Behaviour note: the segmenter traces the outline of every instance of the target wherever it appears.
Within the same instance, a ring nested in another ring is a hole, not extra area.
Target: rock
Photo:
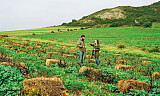
[[[149,64],[155,64],[151,61],[142,61],[142,63]]]
[[[116,64],[115,69],[119,69],[117,70],[122,69],[125,71],[129,69],[135,68],[133,67],[135,66],[125,65],[117,65]]]
[[[152,78],[155,79],[160,79],[160,75],[159,72],[155,72],[152,74]]]
[[[53,78],[48,78],[40,77],[36,77],[38,78],[25,79],[23,82],[23,87],[24,87],[23,89],[24,95],[29,95],[29,94],[29,93],[36,93],[37,96],[39,95],[42,96],[58,96],[62,95],[63,96],[63,95],[67,90],[60,79],[60,78],[55,77]],[[33,95],[35,94],[31,94],[30,95]]]
[[[118,84],[118,89],[119,91],[126,92],[126,93],[130,92],[130,89],[136,90],[135,89],[139,90],[143,90],[144,88],[145,91],[149,91],[150,87],[150,84],[145,83],[145,82],[134,80],[120,80]]]

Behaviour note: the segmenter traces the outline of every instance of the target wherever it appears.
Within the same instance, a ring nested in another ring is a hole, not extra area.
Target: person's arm
[[[82,48],[83,46],[80,42],[79,40],[77,43],[77,47],[78,47]]]
[[[94,46],[94,44],[89,44],[92,46]]]

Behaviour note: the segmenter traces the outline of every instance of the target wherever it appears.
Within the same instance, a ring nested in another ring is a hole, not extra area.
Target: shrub
[[[18,94],[18,90],[19,91],[23,88],[22,83],[19,82],[22,82],[24,79],[24,77],[16,67],[12,68],[14,67],[8,66],[0,65],[0,79],[1,77],[0,82],[0,96],[16,96]]]
[[[160,50],[158,48],[154,48],[150,50],[148,51],[150,52],[160,52]]]
[[[122,26],[122,23],[118,22],[114,22],[109,26],[111,27],[115,27]]]
[[[143,26],[146,27],[151,27],[152,25],[152,23],[150,22],[144,22]]]
[[[143,51],[145,51],[147,49],[144,47],[140,49]]]
[[[118,48],[125,48],[125,45],[118,45]]]
[[[81,26],[81,30],[84,30],[83,26],[82,28]]]
[[[54,31],[51,31],[51,33],[54,33]]]
[[[34,33],[32,33],[32,35],[37,35]]]
[[[70,31],[73,31],[71,28]]]
[[[135,23],[133,24],[131,25],[133,26],[140,26],[140,24]]]

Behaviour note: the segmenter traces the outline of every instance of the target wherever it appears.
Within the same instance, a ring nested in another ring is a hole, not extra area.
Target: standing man
[[[77,44],[79,55],[79,64],[82,63],[83,64],[84,53],[86,52],[85,43],[84,44],[85,35],[83,35],[82,34],[81,39],[78,40]]]

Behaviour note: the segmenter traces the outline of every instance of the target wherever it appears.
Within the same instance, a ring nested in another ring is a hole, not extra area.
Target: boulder
[[[144,88],[145,91],[149,91],[150,89],[150,84],[148,84],[144,82],[136,80],[120,80],[118,84],[118,90],[124,92],[128,93],[129,91],[130,93],[130,89],[133,89],[134,92],[135,89],[139,90],[143,90]]]

